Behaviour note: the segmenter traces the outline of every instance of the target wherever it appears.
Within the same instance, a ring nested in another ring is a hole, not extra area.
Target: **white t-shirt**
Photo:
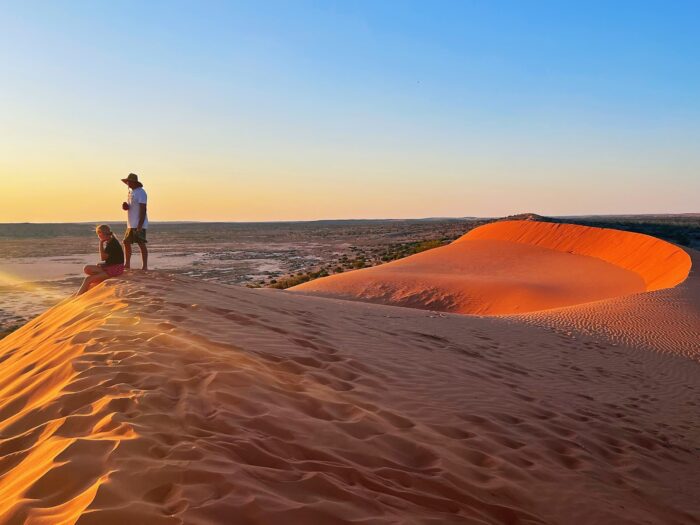
[[[147,194],[143,188],[130,189],[130,187],[127,200],[129,207],[127,218],[127,228],[137,228],[140,220],[140,204],[147,204]],[[144,229],[148,229],[148,217],[146,213],[142,227]]]

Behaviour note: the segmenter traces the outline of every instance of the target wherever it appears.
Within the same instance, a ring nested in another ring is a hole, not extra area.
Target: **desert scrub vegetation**
[[[286,289],[306,282],[333,274],[375,266],[448,244],[453,238],[442,238],[392,244],[385,247],[363,248],[353,246],[349,248],[349,253],[342,254],[322,267],[318,267],[279,278],[273,279],[266,283],[260,285],[280,289]]]
[[[682,216],[675,216],[607,217],[579,218],[569,221],[580,225],[617,229],[644,234],[663,239],[670,242],[695,249],[700,248],[700,214],[689,214]]]
[[[272,288],[284,289],[292,287],[321,277],[325,277],[329,275],[328,271],[325,268],[320,270],[307,272],[302,272],[286,277],[279,279],[273,279],[268,286]]]
[[[399,259],[425,251],[446,245],[450,241],[447,239],[435,239],[433,240],[428,240],[404,243],[389,246],[381,256],[381,262],[387,262]]]

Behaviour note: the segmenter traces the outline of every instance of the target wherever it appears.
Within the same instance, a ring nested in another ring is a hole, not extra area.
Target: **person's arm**
[[[145,203],[141,203],[140,205],[139,203],[139,220],[137,228],[137,230],[141,230],[143,228],[143,224],[145,220],[146,214],[147,205]]]
[[[101,261],[105,261],[108,257],[108,254],[105,248],[105,244],[110,241],[102,241],[100,240],[99,244],[99,248]]]

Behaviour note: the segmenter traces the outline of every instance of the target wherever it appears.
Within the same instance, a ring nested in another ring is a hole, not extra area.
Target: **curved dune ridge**
[[[647,235],[605,228],[590,227],[570,224],[529,221],[501,221],[482,226],[473,230],[456,240],[455,244],[480,239],[494,239],[525,244],[573,254],[594,257],[638,274],[644,281],[646,291],[652,291],[676,286],[686,279],[692,266],[690,256],[682,249],[665,241]]]
[[[700,370],[698,363],[698,278],[695,274],[679,287],[650,294],[644,310],[695,345],[695,352],[660,353],[635,324],[614,323],[636,315],[632,302],[617,312],[613,301],[605,314],[617,329],[604,337],[583,330],[566,315],[549,317],[538,325],[538,318],[473,317],[219,285],[152,272],[107,281],[80,298],[67,300],[0,341],[0,523],[13,525],[240,524],[292,525],[371,524],[441,525],[446,524],[700,524],[698,397]]]
[[[467,233],[449,245],[375,267],[334,275],[296,286],[288,290],[331,297],[466,314],[499,315],[545,310],[676,286],[686,278],[690,270],[691,260],[685,251],[667,242],[645,235],[621,231],[568,224],[527,221],[500,221],[482,226]]]

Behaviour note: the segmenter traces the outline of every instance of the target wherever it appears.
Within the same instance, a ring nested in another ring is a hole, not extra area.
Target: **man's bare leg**
[[[142,270],[146,271],[147,269],[148,271],[148,252],[147,247],[145,243],[138,243],[139,248],[141,252],[142,262]]]
[[[130,263],[132,250],[131,243],[129,242],[124,242],[125,257],[125,261],[124,268],[126,269],[130,269]]]

